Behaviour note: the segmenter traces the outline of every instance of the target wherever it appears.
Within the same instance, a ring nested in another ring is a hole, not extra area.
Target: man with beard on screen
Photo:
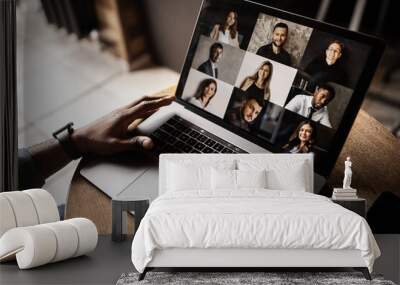
[[[291,66],[291,59],[290,54],[282,47],[285,45],[288,35],[288,25],[284,23],[280,22],[274,26],[272,38],[272,43],[262,46],[258,49],[256,54],[278,62],[286,65]]]
[[[265,103],[263,99],[252,97],[254,96],[250,96],[245,98],[241,101],[236,102],[232,108],[227,112],[226,117],[227,121],[238,127],[247,131],[251,131],[255,127],[257,119],[261,113]]]

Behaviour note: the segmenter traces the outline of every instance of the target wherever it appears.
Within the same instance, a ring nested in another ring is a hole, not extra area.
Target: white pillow
[[[266,188],[267,185],[266,180],[266,171],[264,170],[257,171],[237,170],[225,170],[217,169],[213,168],[211,172],[212,182],[212,190],[225,189],[238,190],[242,188]]]
[[[236,170],[222,169],[223,170],[219,169],[212,168],[211,174],[212,180],[212,187],[210,187],[214,190],[222,189],[229,190],[235,190],[236,188]]]
[[[183,191],[193,189],[211,189],[211,167],[200,166],[192,166],[188,167],[180,164],[171,163],[168,170],[169,174],[167,180],[168,182],[167,189],[173,191]]]
[[[307,191],[307,189],[310,189],[311,181],[309,181],[309,170],[307,165],[304,160],[299,161],[297,160],[292,161],[288,160],[285,161],[281,160],[282,161],[277,160],[275,164],[271,161],[253,160],[244,160],[242,161],[238,160],[238,170],[253,170],[266,169],[266,175],[267,187],[265,188],[276,190],[301,191]]]
[[[236,160],[221,160],[215,161],[211,163],[207,160],[202,161],[198,161],[190,159],[179,159],[181,160],[170,161],[167,163],[166,168],[167,169],[166,186],[167,191],[181,191],[197,189],[200,190],[211,190],[211,168],[222,169],[235,169],[236,164]]]
[[[267,172],[265,169],[257,171],[241,170],[236,170],[236,176],[237,188],[267,188]]]
[[[305,192],[307,191],[307,175],[305,175],[304,167],[300,165],[295,165],[297,166],[292,168],[284,171],[280,170],[271,170],[267,172],[268,188],[276,190],[302,191]]]

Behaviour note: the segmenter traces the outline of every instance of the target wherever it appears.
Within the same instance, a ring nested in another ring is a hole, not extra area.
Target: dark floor
[[[10,262],[0,265],[0,285],[17,284],[115,284],[122,273],[134,272],[135,270],[132,264],[130,255],[132,238],[120,243],[112,242],[110,236],[100,236],[98,245],[95,251],[88,255],[28,270],[19,270],[15,262]],[[374,235],[382,253],[381,257],[376,260],[374,267],[374,273],[382,274],[385,279],[394,281],[396,283],[400,283],[400,235]],[[344,271],[342,269],[337,271]]]

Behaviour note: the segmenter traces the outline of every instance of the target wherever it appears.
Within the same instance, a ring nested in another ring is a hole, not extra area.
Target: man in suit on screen
[[[199,71],[209,75],[213,77],[218,78],[218,63],[221,57],[223,52],[223,48],[222,44],[217,42],[210,46],[209,59],[200,65],[198,68]]]

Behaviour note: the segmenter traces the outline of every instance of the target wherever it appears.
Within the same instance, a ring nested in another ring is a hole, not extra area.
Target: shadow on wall
[[[202,1],[198,0],[184,1],[186,0],[171,0],[167,1],[149,0],[144,1],[144,3],[149,30],[152,41],[155,57],[159,63],[168,67],[180,73],[182,67],[197,17]]]

